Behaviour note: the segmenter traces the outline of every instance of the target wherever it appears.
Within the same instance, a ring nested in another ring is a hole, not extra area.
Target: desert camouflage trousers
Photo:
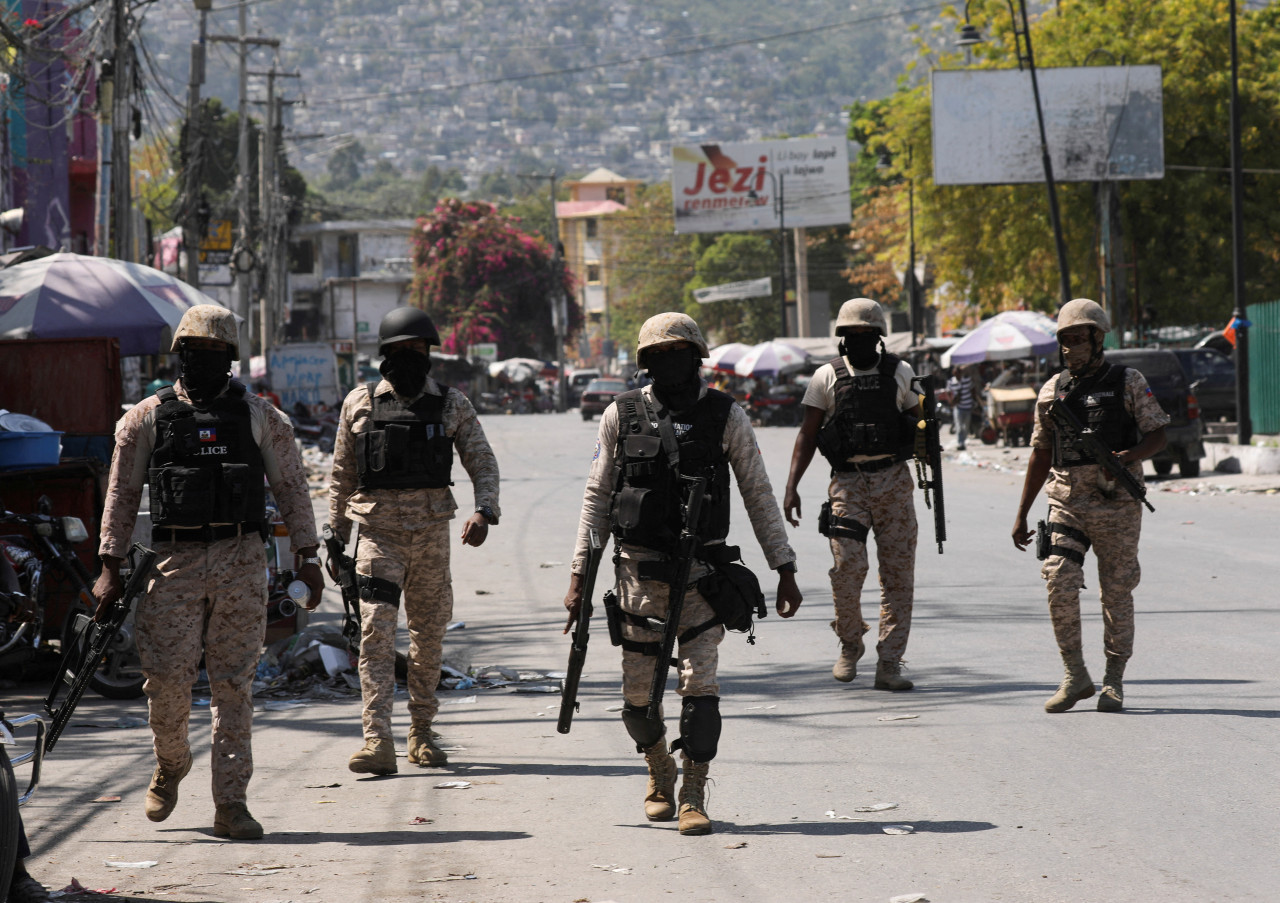
[[[190,754],[188,731],[193,686],[202,652],[210,685],[212,729],[212,795],[216,806],[245,801],[253,769],[251,742],[253,705],[252,684],[264,640],[266,621],[265,551],[257,533],[211,543],[158,543],[156,575],[136,611],[137,646],[144,675],[156,761],[167,769],[178,770]]]
[[[847,472],[834,474],[828,492],[834,517],[851,519],[868,528],[875,539],[881,597],[879,624],[878,659],[886,661],[900,661],[905,653],[911,624],[914,593],[914,573],[918,530],[913,496],[914,480],[906,462],[883,471],[872,473]],[[842,643],[854,645],[868,628],[862,617],[860,597],[869,568],[869,555],[866,544],[850,538],[831,536],[829,540],[834,563],[829,572],[832,587],[835,616],[832,627]]]
[[[1096,556],[1104,626],[1104,646],[1107,657],[1127,661],[1132,653],[1135,626],[1133,592],[1140,580],[1138,551],[1143,507],[1127,497],[1123,500],[1094,499],[1068,507],[1050,500],[1049,522],[1072,528],[1087,537]],[[1062,554],[1051,554],[1044,562],[1041,573],[1047,584],[1049,609],[1056,640],[1063,656],[1082,651],[1080,591],[1084,586],[1084,570],[1081,564]],[[1086,548],[1079,538],[1055,532],[1053,544],[1083,554]]]
[[[675,657],[679,663],[676,692],[681,696],[718,696],[718,646],[726,633],[724,627],[718,623],[687,642],[679,642]],[[646,617],[666,618],[670,586],[662,581],[640,580],[637,574],[637,561],[621,558],[617,567],[619,603],[621,610]],[[635,705],[647,705],[656,662],[656,657],[622,650],[623,694],[626,702]],[[690,585],[686,592],[680,622],[681,633],[712,619],[715,615],[709,603],[698,593],[696,585]],[[623,620],[622,631],[626,639],[639,643],[661,642],[663,634]]]
[[[356,554],[356,573],[386,580],[402,588],[401,603],[409,631],[408,669],[409,711],[413,725],[431,725],[439,709],[435,691],[439,681],[444,634],[453,610],[450,562],[450,521],[442,520],[417,530],[390,530],[361,525]],[[362,729],[365,740],[391,737],[391,719],[395,688],[395,640],[400,608],[386,603],[361,600],[362,631],[359,667],[363,701]]]

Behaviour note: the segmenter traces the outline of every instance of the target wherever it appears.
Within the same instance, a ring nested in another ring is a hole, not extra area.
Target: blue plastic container
[[[0,470],[27,469],[53,466],[59,464],[62,432],[22,432],[0,431]]]

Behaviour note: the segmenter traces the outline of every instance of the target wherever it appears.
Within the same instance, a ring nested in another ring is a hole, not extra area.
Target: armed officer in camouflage
[[[379,326],[382,381],[356,387],[343,403],[335,446],[329,496],[329,523],[337,536],[348,542],[353,520],[361,526],[355,556],[360,590],[361,638],[359,669],[363,701],[363,747],[349,758],[351,772],[388,775],[398,772],[391,723],[395,684],[395,638],[402,594],[409,635],[408,672],[410,727],[407,748],[408,762],[421,767],[446,765],[448,760],[433,738],[432,725],[439,709],[436,696],[445,630],[453,610],[449,525],[458,506],[450,489],[455,449],[473,484],[475,504],[460,533],[464,545],[480,547],[499,518],[499,474],[497,462],[472,404],[461,392],[430,378],[430,346],[440,344],[440,337],[427,313],[411,306],[389,311]]]
[[[1057,335],[1066,369],[1050,378],[1038,395],[1029,463],[1012,536],[1015,546],[1023,551],[1035,535],[1028,528],[1027,515],[1042,486],[1048,481],[1050,547],[1041,572],[1047,584],[1050,615],[1066,674],[1058,690],[1044,705],[1048,713],[1064,712],[1096,692],[1083,658],[1079,591],[1084,587],[1084,556],[1091,546],[1097,559],[1103,614],[1106,663],[1104,685],[1096,708],[1114,713],[1123,709],[1123,675],[1133,649],[1134,627],[1133,590],[1139,582],[1138,546],[1143,506],[1109,477],[1048,414],[1055,400],[1067,406],[1085,428],[1091,429],[1140,482],[1142,478],[1141,462],[1162,450],[1166,444],[1165,427],[1171,420],[1153,396],[1143,375],[1133,369],[1105,362],[1102,342],[1111,325],[1105,311],[1091,299],[1074,299],[1059,310]]]
[[[840,652],[831,672],[836,680],[850,683],[856,676],[856,665],[866,650],[863,635],[870,627],[862,620],[860,596],[869,567],[866,539],[871,532],[876,538],[881,594],[876,690],[910,691],[914,684],[901,673],[912,617],[917,526],[913,495],[914,481],[905,460],[912,455],[920,412],[918,395],[911,388],[911,366],[882,348],[887,326],[881,305],[867,298],[847,300],[838,313],[836,329],[841,355],[816,371],[803,397],[804,417],[794,448],[783,505],[787,520],[795,527],[802,509],[797,487],[817,449],[831,463],[831,479],[818,526],[829,541],[834,561],[830,574],[835,614],[832,626],[840,641]]]
[[[707,387],[699,376],[700,363],[709,351],[696,322],[682,313],[662,313],[645,321],[640,332],[636,362],[647,371],[652,384],[619,395],[602,417],[585,493],[566,604],[573,624],[581,608],[590,531],[613,532],[623,648],[623,724],[648,764],[649,779],[644,800],[646,817],[655,822],[677,817],[675,790],[677,767],[665,744],[665,723],[647,718],[647,704],[662,635],[645,618],[665,618],[675,562],[671,556],[682,527],[680,475],[707,477],[707,492],[696,528],[700,543],[680,617],[678,694],[681,699],[678,740],[671,747],[682,750],[684,776],[679,795],[678,822],[680,834],[703,835],[713,831],[705,806],[705,785],[711,760],[716,756],[721,729],[717,673],[718,645],[726,632],[696,583],[712,571],[706,560],[736,559],[738,549],[727,546],[731,500],[729,473],[732,469],[768,566],[778,572],[777,611],[784,619],[795,614],[802,598],[795,581],[795,557],[748,419],[731,396]],[[665,432],[678,444],[678,461],[673,468],[660,436]]]
[[[122,595],[120,567],[130,545],[144,482],[149,484],[153,545],[158,554],[156,576],[136,611],[137,645],[144,674],[157,763],[145,800],[145,815],[154,822],[168,819],[178,801],[178,787],[193,763],[187,734],[192,692],[202,653],[211,686],[214,835],[244,840],[261,838],[263,829],[246,807],[247,788],[253,769],[251,742],[252,683],[264,639],[266,622],[266,521],[264,476],[269,483],[299,559],[298,575],[312,590],[306,607],[318,606],[323,582],[316,553],[317,537],[305,472],[289,420],[270,403],[250,393],[228,371],[241,354],[234,314],[214,304],[189,308],[174,334],[172,350],[181,356],[181,379],[133,407],[118,423],[100,546],[103,569],[94,587],[100,616]]]

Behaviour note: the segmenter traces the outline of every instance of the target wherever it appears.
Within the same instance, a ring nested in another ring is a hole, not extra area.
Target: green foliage
[[[781,317],[779,296],[698,304],[691,294],[695,289],[725,283],[772,276],[775,290],[779,280],[777,247],[760,233],[723,233],[715,236],[698,257],[695,267],[695,277],[686,284],[685,311],[698,322],[705,335],[714,335],[716,344],[733,341],[754,344],[775,337],[778,333]]]
[[[619,237],[618,252],[613,262],[611,283],[617,294],[611,299],[610,318],[610,336],[624,348],[633,347],[643,321],[658,313],[683,309],[686,297],[686,284],[696,275],[697,243],[694,236],[674,234],[673,228],[674,216],[669,182],[640,188],[635,204],[612,216],[611,221]]]

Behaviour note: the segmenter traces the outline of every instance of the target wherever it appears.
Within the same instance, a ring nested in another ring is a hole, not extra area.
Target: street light
[[[907,160],[907,173],[905,177],[909,188],[909,257],[907,273],[903,283],[907,286],[911,335],[911,346],[916,346],[917,331],[923,337],[924,332],[921,320],[922,311],[918,296],[915,272],[914,205],[914,178],[910,175],[912,154],[911,144],[906,144]],[[878,170],[889,170],[892,166],[892,158],[887,150],[882,150],[876,165]]]
[[[1065,305],[1071,298],[1068,264],[1059,211],[1051,160],[1049,153],[1027,15],[1025,0],[1018,0],[1021,17],[1021,31],[1018,22],[1018,14],[1014,9],[1012,0],[1006,0],[1011,16],[1020,71],[1025,61],[1030,74],[1041,145],[1042,160],[1048,192],[1050,212],[1060,273],[1060,305]],[[965,22],[956,46],[968,47],[985,41],[977,27],[969,23],[969,4],[972,0],[966,0],[964,10]],[[1023,56],[1021,40],[1025,42],[1026,52]]]
[[[778,235],[781,294],[780,314],[781,318],[779,338],[787,337],[787,306],[786,293],[788,280],[786,260],[785,209],[784,192],[785,174],[776,175],[767,169],[762,173],[772,181],[775,191],[775,200],[774,207],[779,219]],[[755,190],[748,191],[748,197],[759,200]]]

